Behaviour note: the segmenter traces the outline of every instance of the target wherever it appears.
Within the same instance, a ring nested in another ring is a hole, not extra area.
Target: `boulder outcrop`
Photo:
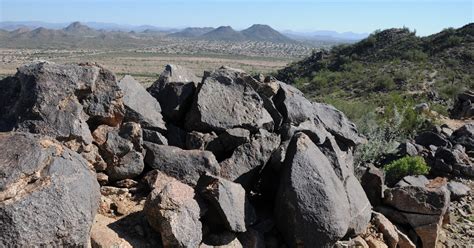
[[[354,175],[353,152],[356,145],[365,141],[356,128],[343,114],[332,106],[311,102],[297,89],[269,77],[257,80],[243,71],[226,67],[205,73],[202,80],[183,67],[168,64],[157,81],[147,91],[129,75],[118,81],[113,73],[96,64],[63,65],[45,62],[39,62],[20,67],[15,75],[0,81],[0,132],[0,140],[6,148],[0,152],[1,174],[7,176],[0,179],[0,245],[87,246],[91,226],[96,212],[100,213],[93,234],[93,246],[155,244],[155,238],[149,232],[160,236],[164,247],[236,247],[289,246],[330,247],[343,238],[353,238],[365,231],[371,218],[371,205],[362,187]],[[147,226],[134,226],[134,235],[123,235],[124,228],[111,225],[118,222],[127,223],[137,216]],[[151,240],[138,243],[138,237]],[[101,236],[110,234],[110,239]],[[379,191],[375,197],[382,197]]]

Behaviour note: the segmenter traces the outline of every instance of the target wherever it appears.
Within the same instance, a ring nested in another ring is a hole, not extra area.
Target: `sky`
[[[474,22],[474,0],[421,0],[417,1],[409,0],[337,0],[333,1],[325,0],[279,0],[275,1],[265,0],[209,0],[203,1],[191,0],[38,0],[0,0],[0,21],[40,21],[58,23],[77,21],[86,22],[101,22],[136,25],[152,25],[162,27],[180,28],[190,26],[208,26],[215,27],[223,25],[229,25],[237,29],[243,29],[255,23],[267,24],[279,30],[307,31],[324,30],[331,30],[341,32],[369,33],[379,29],[405,26],[411,29],[415,29],[419,35],[427,35],[438,32],[447,27],[460,27],[468,23]]]

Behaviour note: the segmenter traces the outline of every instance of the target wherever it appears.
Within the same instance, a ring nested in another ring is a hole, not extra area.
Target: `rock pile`
[[[297,88],[269,78],[260,81],[239,70],[225,67],[205,73],[202,81],[180,66],[167,66],[158,80],[147,91],[129,75],[118,81],[113,73],[95,64],[63,65],[41,62],[20,67],[16,75],[0,81],[0,132],[0,142],[4,148],[0,153],[0,174],[5,175],[0,180],[0,246],[17,245],[56,246],[85,246],[89,240],[89,233],[95,214],[99,212],[93,230],[92,245],[98,248],[102,245],[132,243],[145,245],[135,238],[155,240],[155,234],[160,236],[164,247],[205,247],[209,246],[242,247],[279,247],[284,244],[290,247],[331,247],[340,239],[354,237],[365,231],[371,219],[371,204],[353,173],[353,148],[366,140],[357,133],[355,126],[338,110],[328,105],[309,102]],[[135,229],[105,238],[99,234],[115,232],[108,217],[118,218],[125,223],[133,223]],[[428,209],[438,214],[442,209]],[[148,223],[143,227],[140,217]]]
[[[446,126],[438,127],[430,131],[423,132],[417,135],[414,140],[409,140],[399,146],[398,153],[390,159],[394,159],[406,156],[422,156],[430,167],[432,168],[432,172],[439,176],[461,176],[470,178],[474,177],[474,123],[468,123],[455,131]]]
[[[455,181],[448,182],[449,178],[459,177],[468,179],[473,177],[474,164],[472,148],[473,142],[472,137],[474,124],[468,123],[457,130],[453,130],[444,125],[419,134],[413,139],[399,145],[397,153],[387,155],[384,162],[387,163],[391,160],[395,160],[407,156],[422,156],[430,168],[429,178],[422,176],[407,176],[396,182],[386,182],[382,170],[373,166],[368,167],[361,177],[361,183],[376,211],[380,212],[390,220],[402,233],[406,234],[415,245],[423,247],[438,247],[443,224],[449,223],[449,207],[451,201],[458,201],[462,198],[469,195],[470,188],[463,184]],[[385,242],[389,245],[394,242],[392,238],[388,238],[384,235]]]

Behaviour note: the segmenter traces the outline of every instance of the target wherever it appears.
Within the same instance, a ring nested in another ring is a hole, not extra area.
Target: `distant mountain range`
[[[289,30],[284,30],[286,31],[282,31],[283,34],[293,39],[298,40],[313,40],[336,41],[351,41],[353,42],[361,40],[369,36],[369,33],[361,33],[345,32],[341,33],[333,31],[326,31],[322,30],[322,31],[301,32],[297,32]]]
[[[224,26],[216,28],[208,27],[190,27],[182,29],[162,27],[158,27],[149,25],[125,25],[112,23],[90,22],[85,22],[80,24],[97,31],[142,33],[166,35],[177,38],[200,38],[210,40],[220,39],[230,41],[251,40],[281,42],[288,42],[292,40],[303,41],[349,42],[354,42],[367,37],[368,33],[354,33],[350,32],[340,33],[333,31],[321,31],[299,32],[288,30],[279,32],[267,25],[256,24],[247,29],[241,31],[237,31],[228,26]],[[25,30],[25,28],[33,30],[41,27],[47,29],[62,30],[71,24],[67,23],[53,23],[34,21],[25,21],[21,22],[0,22],[0,29],[8,31],[12,31],[20,29]]]
[[[216,28],[187,28],[182,31],[170,34],[169,36],[178,37],[182,37],[198,39],[209,40],[236,41],[243,41],[247,40],[254,41],[266,41],[280,43],[290,43],[295,41],[284,35],[275,30],[267,25],[255,24],[250,27],[244,30],[240,31],[235,31],[232,27],[228,26],[223,26]]]

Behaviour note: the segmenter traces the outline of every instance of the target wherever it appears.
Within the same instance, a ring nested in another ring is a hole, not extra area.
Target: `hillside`
[[[189,27],[178,32],[172,33],[167,36],[171,37],[188,38],[192,38],[200,36],[206,33],[210,32],[214,30],[214,28],[210,27]]]
[[[63,29],[63,31],[69,34],[75,35],[86,36],[93,36],[98,34],[98,31],[91,28],[79,22],[74,22],[72,23]]]
[[[291,42],[292,40],[274,29],[267,25],[257,24],[255,24],[250,27],[240,32],[248,38],[246,39],[253,40],[261,41],[282,42]]]
[[[246,39],[246,37],[241,33],[233,29],[232,27],[228,26],[221,26],[217,28],[198,37],[201,39],[210,40],[234,41],[242,41]]]
[[[459,92],[465,89],[474,87],[474,24],[469,24],[458,29],[446,29],[436,34],[425,37],[419,37],[413,32],[405,28],[401,29],[390,29],[373,33],[367,38],[352,45],[343,45],[335,47],[329,51],[315,52],[310,56],[279,71],[276,76],[280,80],[293,83],[308,95],[321,100],[326,99],[341,99],[363,102],[370,102],[383,107],[386,96],[397,94],[412,99],[416,102],[430,102],[438,106],[441,111],[446,110],[452,102],[451,99]]]
[[[288,46],[291,51],[295,47],[321,47],[324,45],[315,45],[307,43],[297,42],[281,34],[277,31],[266,25],[255,25],[243,31],[237,31],[229,26],[222,26],[215,29],[211,27],[192,27],[186,28],[180,31],[174,30],[169,30],[165,31],[152,26],[142,26],[136,27],[141,31],[114,31],[102,29],[95,29],[83,23],[78,22],[74,22],[60,29],[41,27],[31,28],[22,26],[14,30],[0,30],[0,47],[4,48],[23,49],[42,49],[46,48],[57,49],[67,49],[74,48],[97,49],[123,48],[127,49],[134,48],[157,47],[167,49],[166,46],[173,46],[181,44],[185,46],[189,45],[194,46],[199,43],[223,43],[215,45],[218,47],[223,47],[229,43],[237,42],[239,47],[247,47],[251,46],[263,49],[270,47]],[[203,51],[209,51],[208,47],[200,50]],[[177,50],[184,50],[181,46]],[[216,46],[212,44],[206,46]]]

